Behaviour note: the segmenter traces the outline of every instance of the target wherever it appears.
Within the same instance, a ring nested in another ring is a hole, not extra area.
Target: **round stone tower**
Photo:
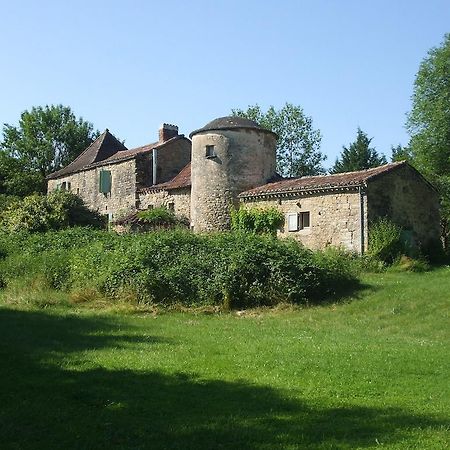
[[[192,141],[191,186],[191,221],[194,231],[212,231],[230,229],[230,208],[238,204],[237,195],[246,190],[265,184],[275,175],[276,165],[276,154],[275,150],[277,135],[271,131],[263,128],[254,121],[243,118],[230,116],[216,119],[190,134]]]

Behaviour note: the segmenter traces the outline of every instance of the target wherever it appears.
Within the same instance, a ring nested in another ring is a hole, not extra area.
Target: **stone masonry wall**
[[[413,241],[417,246],[426,245],[431,240],[440,239],[439,195],[415,170],[407,165],[369,182],[367,189],[369,226],[378,218],[386,216],[411,233]]]
[[[56,179],[49,180],[48,187],[49,192],[56,189],[58,184],[65,182],[70,182],[70,190],[81,197],[89,208],[104,215],[108,215],[109,219],[111,220],[134,210],[136,206],[135,160],[133,159],[121,163],[111,164],[80,172]],[[99,179],[101,170],[107,170],[111,172],[111,192],[107,194],[99,193]]]
[[[352,251],[361,252],[361,197],[359,192],[355,190],[344,192],[333,192],[314,195],[297,196],[293,198],[263,199],[246,200],[243,207],[275,207],[285,215],[285,224],[278,234],[281,237],[289,237],[299,240],[307,247],[313,249],[319,249],[330,245],[335,246],[341,246]],[[302,212],[310,212],[310,227],[297,231],[288,231],[287,218],[288,213],[299,213]]]
[[[156,184],[153,179],[153,151],[142,154],[136,156],[136,180],[138,188],[148,187],[152,185],[169,181],[173,178],[190,162],[191,156],[191,144],[189,140],[185,139],[179,139],[157,150],[157,165]]]
[[[162,206],[168,209],[173,209],[176,216],[190,220],[190,188],[181,188],[168,191],[164,190],[160,190],[151,192],[140,193],[138,194],[139,204],[139,209],[147,209],[150,207],[158,207]]]
[[[237,196],[241,192],[266,183],[275,173],[275,136],[263,130],[239,129],[237,130],[223,130],[207,131],[194,135],[192,139],[192,157],[191,176],[192,184],[191,219],[194,231],[214,231],[228,229],[230,224],[230,206],[238,204]],[[215,157],[206,157],[206,146],[214,146]]]

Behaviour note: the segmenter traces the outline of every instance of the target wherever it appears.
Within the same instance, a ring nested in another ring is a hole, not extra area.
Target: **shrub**
[[[164,207],[158,207],[146,210],[137,212],[137,217],[140,223],[148,224],[153,225],[163,225],[176,224],[177,220],[174,213]]]
[[[268,234],[275,235],[277,231],[284,223],[284,215],[274,207],[266,208],[247,208],[241,207],[237,209],[233,208],[231,211],[231,229],[235,231],[248,232],[259,234]]]
[[[74,301],[86,301],[92,292],[98,293],[99,297],[142,303],[197,305],[212,305],[236,308],[275,304],[281,302],[303,303],[321,300],[336,290],[336,286],[343,285],[355,279],[350,264],[344,265],[344,254],[332,257],[325,254],[318,256],[294,241],[287,240],[279,241],[268,236],[234,232],[200,235],[181,230],[124,235],[120,236],[110,232],[76,229],[22,235],[20,244],[15,236],[8,239],[0,234],[0,242],[5,241],[6,255],[0,263],[0,276],[8,287],[18,275],[25,273],[30,280],[43,279],[48,286],[71,293]]]
[[[402,228],[386,218],[382,218],[370,225],[369,231],[368,254],[380,261],[390,264],[394,262],[404,251],[404,246],[402,240]]]
[[[99,215],[87,209],[82,200],[77,196],[71,193],[62,191],[55,191],[46,196],[35,194],[18,201],[9,206],[1,216],[1,222],[2,228],[10,232],[41,232],[49,230],[56,230],[78,225],[83,226],[87,225],[97,227],[103,226],[103,221]]]

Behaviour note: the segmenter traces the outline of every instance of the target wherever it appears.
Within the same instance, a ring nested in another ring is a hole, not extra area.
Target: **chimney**
[[[163,123],[160,128],[159,131],[159,142],[161,143],[166,141],[174,137],[178,136],[178,126],[170,124]]]

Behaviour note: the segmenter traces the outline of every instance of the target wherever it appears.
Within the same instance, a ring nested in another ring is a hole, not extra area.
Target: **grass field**
[[[337,304],[301,309],[255,310],[243,313],[213,314],[177,313],[131,314],[75,308],[26,309],[4,305],[0,308],[0,449],[366,449],[382,447],[392,449],[449,449],[450,376],[449,338],[450,268],[422,274],[392,273],[364,276],[364,288],[352,298]]]

